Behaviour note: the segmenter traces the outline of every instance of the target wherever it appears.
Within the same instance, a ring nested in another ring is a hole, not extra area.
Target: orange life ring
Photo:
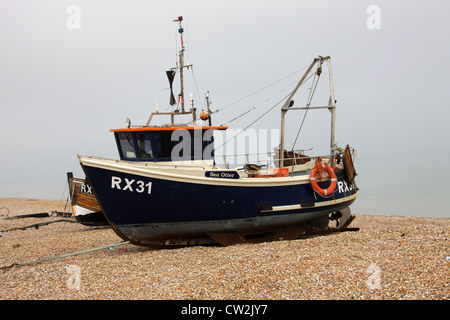
[[[323,189],[319,187],[316,180],[317,170],[317,162],[316,165],[311,171],[310,176],[310,181],[313,188],[318,193],[323,196],[331,195],[334,191],[336,189],[337,183],[337,179],[336,175],[334,171],[331,167],[326,164],[322,164],[323,168],[328,174],[330,176],[331,180],[330,186],[326,189]]]

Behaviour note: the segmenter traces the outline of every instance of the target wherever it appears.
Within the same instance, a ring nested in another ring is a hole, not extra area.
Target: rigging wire
[[[298,138],[301,130],[303,126],[306,116],[309,110],[310,109],[306,109],[300,126],[293,144],[291,150],[293,150],[297,141]],[[317,78],[317,80],[315,79],[313,79],[313,83],[315,82],[313,91],[312,92],[307,102],[306,108],[307,106],[308,108],[314,95],[315,91],[317,87],[318,82],[320,78],[320,73]],[[312,76],[316,76],[318,74],[316,73],[315,73],[309,77],[308,78],[305,82],[311,78]]]
[[[219,126],[223,126],[228,124],[238,119],[252,111],[256,109],[258,107],[254,106],[253,107],[246,111],[240,115],[234,118],[229,121],[222,124]]]
[[[251,123],[232,137],[217,148],[215,149],[217,150],[221,148],[226,144],[232,140],[238,135],[246,130],[251,126],[254,124],[271,111],[283,101],[291,95],[293,91],[290,91],[289,93],[268,110]],[[266,102],[283,91],[290,86],[297,82],[297,80],[292,83],[275,94],[271,97],[265,100],[263,103]],[[228,122],[228,123],[235,120],[245,114],[250,112],[251,111],[257,107],[253,107],[253,108],[249,110],[240,116]],[[302,84],[302,85],[306,83],[309,79],[315,75],[317,74],[315,73],[309,76]],[[317,86],[317,85],[318,80],[315,85],[315,87],[310,99],[311,102],[311,100]],[[305,118],[305,115],[302,122],[302,126]],[[283,80],[287,78],[288,76],[281,79]],[[297,70],[297,72],[290,74],[292,75],[298,72]],[[300,129],[298,133],[297,134],[297,138],[300,131]],[[305,69],[306,68],[302,68],[301,70]],[[270,85],[265,88],[272,86]],[[277,81],[278,82],[282,80]],[[260,91],[263,89],[259,90]]]
[[[191,69],[193,82],[196,93],[198,95],[198,99],[200,102],[201,109],[204,110],[203,98],[202,100],[200,95],[197,83],[194,72],[194,69],[192,65],[190,68]]]
[[[232,140],[238,135],[246,130],[251,126],[254,124],[271,111],[288,97],[293,92],[290,92],[285,96],[278,102],[268,110],[251,123],[242,130],[241,130],[231,138],[214,150],[217,150],[221,148],[226,144]]]
[[[215,111],[216,112],[218,112],[226,109],[231,106],[256,94],[278,83],[286,79],[303,70],[309,67],[307,66],[306,66],[278,80],[273,83],[266,86],[250,94],[231,103]]]
[[[298,81],[296,79],[295,81],[289,84],[262,102],[258,105],[254,106],[249,110],[240,115],[233,119],[223,124],[220,125],[223,125],[228,124],[238,119],[244,115],[257,108],[268,101],[272,99],[276,96],[281,93],[285,90],[293,85]]]

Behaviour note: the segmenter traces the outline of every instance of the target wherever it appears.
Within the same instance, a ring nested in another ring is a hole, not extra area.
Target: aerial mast
[[[185,103],[184,94],[184,68],[188,68],[192,66],[193,65],[185,65],[184,62],[184,52],[185,50],[183,38],[183,34],[184,30],[182,26],[183,17],[179,16],[176,20],[172,20],[178,23],[179,28],[178,31],[180,35],[181,43],[181,50],[179,51],[179,55],[180,83],[180,92],[178,100],[179,103],[181,103],[182,113],[186,113],[185,110],[185,106],[184,101]],[[196,119],[196,115],[195,108],[192,107],[193,120],[195,123]]]
[[[206,100],[207,106],[208,118],[208,122],[209,126],[213,125],[211,123],[211,113],[210,106],[209,95],[209,91],[206,91]]]
[[[167,112],[159,112],[156,109],[156,113],[152,113],[149,118],[147,122],[146,126],[149,126],[153,115],[171,115],[171,123],[173,126],[174,122],[175,115],[179,115],[192,114],[192,120],[195,124],[196,120],[196,109],[191,101],[191,110],[185,112],[184,86],[184,68],[192,67],[192,64],[186,65],[184,63],[184,54],[185,48],[184,44],[183,35],[184,30],[182,26],[183,17],[179,16],[178,18],[172,21],[178,23],[178,33],[180,34],[181,42],[181,49],[178,54],[179,54],[179,64],[177,67],[173,68],[166,72],[169,81],[170,87],[170,105],[174,105],[177,104],[172,89],[173,89],[172,84],[176,73],[179,68],[180,74],[180,92],[178,96],[178,104],[181,104],[181,113],[178,107],[175,111]]]
[[[184,45],[183,36],[184,29],[182,27],[183,16],[179,16],[174,22],[178,22],[179,27],[178,31],[180,35],[181,41],[181,49],[179,52],[179,59],[180,67],[179,65],[180,71],[180,87],[181,87],[179,96],[178,100],[181,104],[183,114],[185,112],[184,105],[184,81],[183,68],[188,66],[184,66],[184,53],[185,49]]]

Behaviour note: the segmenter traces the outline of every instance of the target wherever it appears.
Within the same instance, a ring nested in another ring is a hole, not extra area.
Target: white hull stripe
[[[351,196],[335,200],[325,201],[323,202],[315,203],[315,207],[320,207],[337,204],[355,199],[356,199],[357,195],[358,197],[359,191]],[[292,205],[278,206],[274,206],[272,210],[261,210],[262,213],[264,213],[282,211],[296,210],[303,209],[309,209],[312,207],[303,207],[299,204],[300,205]]]
[[[119,172],[127,174],[139,175],[145,177],[175,181],[180,182],[193,183],[209,185],[232,186],[251,187],[274,186],[285,186],[303,184],[310,184],[310,179],[309,175],[305,175],[284,177],[255,178],[226,179],[205,177],[205,170],[211,171],[216,170],[220,172],[225,169],[207,169],[199,167],[183,168],[176,168],[152,167],[150,163],[148,166],[138,165],[124,161],[86,157],[78,156],[82,165]]]
[[[310,180],[316,180],[316,177],[310,177]],[[332,178],[331,181],[337,181],[337,178]]]

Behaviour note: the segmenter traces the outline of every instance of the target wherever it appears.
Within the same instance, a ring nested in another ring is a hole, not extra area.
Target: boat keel
[[[289,226],[272,229],[265,229],[256,231],[234,232],[215,232],[207,233],[208,236],[218,243],[224,245],[231,245],[243,243],[256,243],[273,241],[282,240],[293,240],[297,238],[306,231],[306,224],[304,223]]]
[[[351,223],[354,220],[355,216],[351,214],[351,209],[347,207],[328,216],[302,223],[289,226],[280,227],[275,229],[268,229],[255,231],[239,232],[220,232],[206,233],[209,237],[218,243],[225,246],[246,243],[256,243],[285,240],[294,240],[299,238],[303,235],[326,234],[334,232],[339,232],[345,230]],[[336,221],[336,227],[329,226],[331,221]]]
[[[228,246],[238,244],[253,243],[257,243],[286,240],[294,240],[310,235],[322,235],[345,230],[355,218],[351,213],[350,207],[348,207],[313,220],[284,226],[240,231],[210,232],[194,234],[188,234],[166,235],[138,240],[125,236],[114,224],[113,227],[118,235],[136,245],[162,249],[165,248],[177,248],[189,246],[206,245],[219,245]],[[336,227],[330,226],[335,220]]]

